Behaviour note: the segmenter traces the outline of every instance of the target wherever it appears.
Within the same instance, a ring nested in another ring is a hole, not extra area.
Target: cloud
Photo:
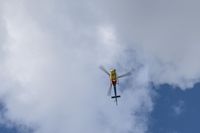
[[[167,83],[185,89],[192,86],[199,81],[199,64],[198,60],[199,54],[199,26],[198,7],[199,3],[196,1],[182,1],[178,0],[164,1],[160,1],[154,0],[150,2],[146,0],[127,1],[89,1],[56,0],[28,1],[23,0],[21,1],[11,1],[1,2],[0,19],[0,27],[4,28],[0,32],[1,52],[2,50],[0,67],[1,71],[0,79],[1,85],[0,95],[4,103],[7,110],[5,114],[6,119],[35,128],[35,133],[53,133],[57,132],[62,133],[99,132],[108,133],[113,132],[126,133],[130,132],[143,133],[148,130],[148,115],[153,108],[152,97],[152,92],[148,83],[160,84]],[[108,79],[97,67],[104,64],[107,68],[116,67],[120,74],[133,68],[135,68],[134,75],[130,78],[120,81],[120,89],[123,88],[123,93],[118,108],[106,95],[108,84]]]
[[[121,42],[121,44],[131,47],[136,50],[139,58],[143,58],[141,61],[149,67],[150,76],[153,82],[158,84],[167,83],[177,86],[183,89],[190,88],[199,80],[200,70],[199,72],[200,65],[198,60],[200,47],[199,46],[200,41],[198,37],[200,30],[199,21],[200,23],[199,14],[199,7],[198,9],[199,2],[194,0],[190,1],[182,0],[159,1],[155,0],[151,1],[145,0],[128,1],[130,0],[122,1],[112,1],[112,0],[108,2],[102,1],[99,3],[104,7],[105,17],[109,22],[114,24],[116,28],[116,31]]]
[[[77,3],[70,1],[47,1],[43,0],[38,6],[38,1],[7,1],[2,3],[3,16],[2,19],[6,22],[4,26],[8,34],[4,43],[3,54],[4,61],[1,62],[1,89],[0,94],[5,105],[6,111],[4,115],[5,119],[5,124],[9,120],[20,125],[24,125],[34,129],[35,133],[53,133],[57,132],[61,133],[100,132],[108,133],[113,132],[121,133],[122,132],[126,133],[130,132],[143,133],[148,129],[148,121],[147,114],[152,110],[151,93],[146,84],[144,86],[143,80],[138,77],[137,85],[139,88],[135,89],[134,86],[120,86],[126,88],[119,102],[120,106],[116,107],[114,102],[106,94],[109,83],[107,77],[98,68],[99,65],[104,65],[108,67],[116,63],[119,57],[118,53],[121,53],[123,49],[118,40],[115,29],[112,23],[106,22],[98,15],[97,11],[93,12],[93,6],[87,3]],[[141,73],[138,73],[142,79],[143,73],[147,69],[141,69]],[[134,81],[136,79],[128,79]]]
[[[178,100],[178,103],[172,107],[173,110],[175,114],[179,116],[180,115],[182,114],[185,108],[185,104],[184,101],[180,100],[179,102]]]

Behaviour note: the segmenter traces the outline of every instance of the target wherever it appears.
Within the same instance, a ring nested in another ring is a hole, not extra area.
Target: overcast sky
[[[78,133],[82,132],[91,133],[145,133],[149,132],[151,112],[155,111],[157,92],[155,88],[163,89],[158,85],[167,84],[181,91],[185,92],[193,88],[194,84],[199,82],[200,74],[200,65],[199,58],[200,42],[199,38],[200,30],[199,2],[195,0],[170,0],[166,1],[152,0],[126,0],[122,1],[110,0],[109,1],[103,0],[99,1],[93,0],[78,1],[68,0],[8,0],[6,1],[0,0],[0,7],[0,97],[3,108],[2,110],[0,123],[7,126],[15,124],[21,132],[29,132],[28,128],[35,133]],[[101,65],[105,66],[108,70],[112,68],[117,68],[119,74],[134,69],[132,76],[120,80],[118,91],[122,96],[119,100],[119,106],[116,107],[113,100],[106,95],[109,84],[109,78],[97,68]],[[171,107],[175,115],[181,115],[186,107],[184,100],[177,100]]]

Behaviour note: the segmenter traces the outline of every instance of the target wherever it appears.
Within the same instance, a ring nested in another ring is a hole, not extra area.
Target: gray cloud
[[[156,1],[158,0],[149,1],[145,0],[139,1],[140,0],[132,1],[127,0],[122,2],[118,1],[100,2],[105,7],[106,17],[110,22],[114,24],[117,29],[118,36],[122,44],[133,48],[137,51],[139,58],[143,57],[143,64],[146,64],[149,68],[150,75],[153,82],[158,84],[165,83],[174,84],[172,85],[178,86],[184,89],[188,87],[192,87],[195,82],[199,81],[199,67],[200,65],[198,60],[199,54],[199,42],[200,42],[198,37],[200,30],[199,21],[200,23],[199,14],[199,7],[198,9],[199,2],[194,0],[192,1],[183,1],[179,0],[171,1]]]

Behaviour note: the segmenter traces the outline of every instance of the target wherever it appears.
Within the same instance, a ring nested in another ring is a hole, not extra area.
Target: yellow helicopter
[[[111,95],[111,90],[113,85],[114,91],[114,96],[111,96],[111,98],[115,98],[116,105],[118,105],[117,98],[121,97],[119,96],[121,95],[117,95],[116,84],[119,84],[119,80],[118,79],[123,77],[131,75],[131,71],[126,73],[119,76],[117,74],[116,69],[111,69],[109,73],[103,66],[100,66],[100,69],[108,75],[110,79],[110,86],[108,91],[108,95]]]

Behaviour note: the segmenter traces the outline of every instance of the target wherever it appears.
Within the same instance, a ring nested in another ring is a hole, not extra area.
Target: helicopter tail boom
[[[116,96],[112,96],[111,98],[115,98],[116,105],[118,105],[117,98],[121,97],[119,96],[121,95],[114,95]]]

